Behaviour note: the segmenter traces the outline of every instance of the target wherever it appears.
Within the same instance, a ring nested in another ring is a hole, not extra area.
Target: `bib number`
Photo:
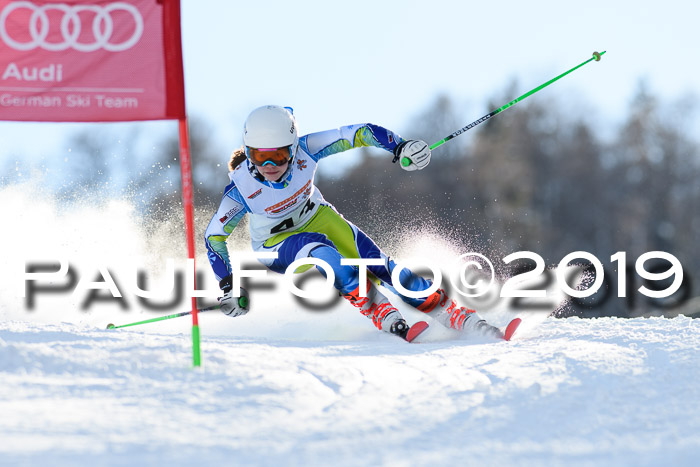
[[[277,234],[295,227],[294,217],[290,217],[285,219],[270,230],[270,234]],[[301,220],[305,214],[311,211],[315,207],[315,203],[308,199],[304,206],[300,211],[298,216],[298,220]]]

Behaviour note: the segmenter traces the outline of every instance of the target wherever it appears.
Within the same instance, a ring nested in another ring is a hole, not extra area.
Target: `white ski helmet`
[[[253,110],[246,119],[244,126],[243,138],[245,146],[252,148],[279,148],[291,146],[291,158],[295,155],[298,145],[298,138],[296,122],[291,108],[274,105],[266,105]]]

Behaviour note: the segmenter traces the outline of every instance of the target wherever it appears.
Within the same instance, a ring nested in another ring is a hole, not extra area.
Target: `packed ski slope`
[[[700,358],[700,322],[689,318],[613,319],[580,320],[547,318],[548,313],[519,312],[524,321],[511,343],[447,331],[435,323],[414,345],[375,330],[370,321],[341,300],[319,294],[319,301],[333,304],[314,311],[267,285],[252,289],[252,312],[234,320],[214,311],[200,316],[203,367],[191,368],[190,320],[182,318],[117,330],[105,330],[106,323],[122,324],[158,316],[137,306],[130,295],[128,313],[113,302],[97,302],[82,310],[87,293],[38,294],[34,311],[18,294],[27,260],[67,258],[80,277],[94,282],[97,260],[110,268],[123,291],[129,275],[119,267],[127,252],[137,257],[159,285],[164,258],[181,251],[177,218],[172,225],[144,226],[129,203],[118,201],[62,207],[49,196],[37,196],[28,186],[16,185],[0,190],[3,218],[16,221],[0,231],[3,257],[0,291],[0,465],[540,465],[695,465],[700,449]],[[378,239],[395,255],[444,260],[460,252],[441,236],[403,242],[399,231],[395,239]],[[516,313],[506,308],[483,314],[494,325],[504,326]],[[409,323],[424,318],[420,313],[400,306]],[[562,299],[552,293],[553,307]]]
[[[76,324],[44,324],[13,321],[0,324],[0,435],[0,462],[4,465],[118,465],[151,463],[161,465],[329,465],[695,465],[700,448],[699,323],[681,316],[674,319],[548,319],[508,343],[473,339],[439,340],[413,345],[369,330],[361,339],[345,340],[216,336],[203,339],[204,365],[197,371],[189,367],[189,335],[160,333],[153,329],[107,331]]]

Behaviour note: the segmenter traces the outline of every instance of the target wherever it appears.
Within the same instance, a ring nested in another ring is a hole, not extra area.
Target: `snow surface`
[[[79,325],[8,322],[0,324],[0,464],[63,465],[190,464],[274,465],[695,465],[700,451],[699,324],[688,317],[670,319],[547,319],[533,332],[522,334],[509,343],[467,339],[406,344],[390,336],[343,342],[278,338],[208,337],[202,342],[203,367],[193,370],[188,364],[190,345],[188,334],[161,334],[152,329],[109,331]]]
[[[214,311],[200,315],[203,367],[191,368],[191,324],[188,317],[108,331],[106,323],[125,324],[159,315],[136,307],[133,295],[124,294],[130,308],[126,312],[113,302],[98,302],[85,311],[80,308],[88,292],[38,295],[36,309],[30,311],[17,291],[23,290],[24,264],[31,259],[68,258],[82,280],[95,281],[98,262],[111,268],[123,292],[130,276],[119,262],[136,256],[160,284],[164,259],[183,252],[179,222],[144,227],[128,201],[87,202],[66,208],[48,195],[36,196],[34,182],[0,189],[3,218],[15,220],[0,230],[0,422],[0,465],[454,465],[696,465],[700,449],[700,353],[700,323],[687,317],[591,320],[546,318],[563,298],[553,290],[547,290],[551,305],[543,312],[517,312],[497,304],[482,316],[501,328],[516,315],[524,320],[513,341],[503,342],[443,329],[435,321],[414,345],[377,331],[365,317],[330,292],[318,294],[325,311],[314,311],[279,293],[278,275],[271,283],[251,290],[252,312],[234,320]],[[398,231],[396,238],[377,239],[394,257],[429,258],[443,263],[461,253],[442,233],[435,236]],[[425,316],[396,302],[410,323]],[[307,281],[305,287],[319,287],[319,276]],[[187,302],[169,313],[186,310]]]

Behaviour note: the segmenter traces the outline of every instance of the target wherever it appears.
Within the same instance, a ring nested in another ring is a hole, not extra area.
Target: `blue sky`
[[[370,121],[403,133],[415,119],[440,93],[450,96],[464,115],[464,125],[488,112],[485,100],[501,93],[514,78],[518,81],[518,96],[588,58],[595,49],[608,51],[601,63],[591,63],[534,96],[554,95],[574,112],[589,116],[602,126],[618,124],[641,78],[646,80],[652,92],[667,102],[700,92],[700,65],[696,57],[700,36],[696,29],[700,8],[695,1],[594,1],[582,2],[541,1],[367,1],[340,2],[318,1],[266,1],[182,0],[185,76],[188,113],[204,117],[215,126],[215,138],[226,148],[241,144],[240,128],[248,112],[259,105],[274,103],[293,106],[302,132],[318,131],[350,123]],[[0,122],[0,160],[22,154],[29,158],[60,158],[66,152],[65,136],[86,125],[70,124]],[[148,124],[158,131],[175,129],[174,124]],[[121,132],[122,124],[106,124]],[[444,128],[447,135],[458,128]]]

